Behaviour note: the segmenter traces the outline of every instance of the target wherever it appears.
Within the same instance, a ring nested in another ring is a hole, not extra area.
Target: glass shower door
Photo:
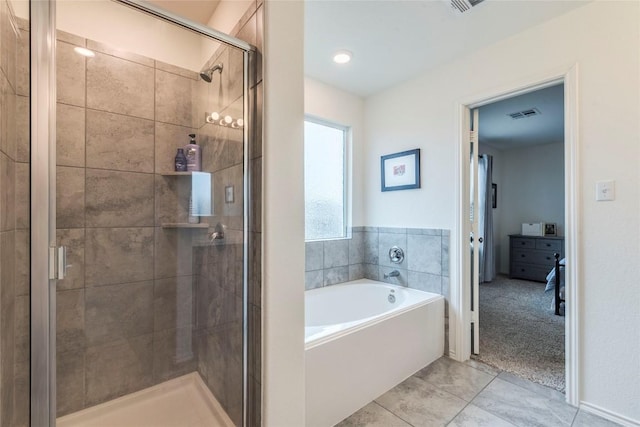
[[[58,1],[56,7],[56,43],[55,154],[55,245],[66,248],[66,274],[57,281],[51,300],[55,302],[55,376],[51,375],[53,416],[59,426],[79,426],[99,421],[105,425],[138,425],[142,416],[146,423],[176,418],[176,425],[243,425],[245,403],[247,290],[246,208],[247,168],[247,54],[241,41],[234,46],[111,0],[87,2]],[[187,171],[177,170],[176,157],[180,148],[191,162]],[[198,147],[186,147],[194,137]]]

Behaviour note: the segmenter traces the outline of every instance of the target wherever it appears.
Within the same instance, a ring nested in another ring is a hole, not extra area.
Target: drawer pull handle
[[[523,241],[522,240],[521,245],[525,245],[527,243]]]

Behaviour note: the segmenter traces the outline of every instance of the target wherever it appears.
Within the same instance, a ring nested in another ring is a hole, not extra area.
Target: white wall
[[[15,16],[29,21],[29,5],[28,0],[10,0],[8,2],[11,6],[13,10]]]
[[[458,254],[456,199],[457,140],[456,105],[460,102],[533,76],[565,71],[578,63],[579,153],[580,205],[577,210],[581,221],[580,245],[582,270],[577,305],[581,315],[580,347],[576,350],[580,365],[580,399],[585,403],[640,422],[640,319],[640,226],[640,161],[640,108],[638,95],[640,91],[640,54],[639,7],[638,2],[596,1],[427,73],[418,78],[368,99],[365,106],[366,141],[365,176],[366,225],[447,228],[454,229],[451,253]],[[422,149],[423,189],[384,193],[379,190],[379,157],[384,154],[418,147]],[[616,202],[595,202],[595,183],[603,179],[616,179]],[[452,288],[460,285],[452,270]]]
[[[303,162],[304,88],[303,45],[304,2],[290,2],[275,0],[267,0],[265,4],[264,73],[264,108],[263,199],[263,355],[263,418],[265,427],[300,427],[305,425],[304,412],[305,403],[304,382],[304,213]]]
[[[207,24],[209,27],[226,34],[231,34],[233,30],[253,3],[251,0],[221,0],[216,7]],[[201,58],[201,65],[205,64],[217,50],[221,44],[212,43],[207,40],[202,40]]]
[[[363,127],[364,105],[363,99],[356,95],[341,90],[311,78],[305,76],[305,103],[305,114],[309,115],[351,128],[351,143],[349,149],[349,157],[352,171],[349,186],[349,192],[352,202],[350,215],[352,227],[364,225],[363,218],[363,184],[362,180],[363,164],[362,160],[364,140]]]
[[[500,203],[503,208],[499,229],[501,247],[506,249],[501,253],[501,272],[509,273],[509,234],[517,234],[521,232],[521,223],[526,222],[550,222],[558,224],[558,234],[564,236],[564,143],[549,144],[505,150],[502,153],[502,186]]]
[[[57,28],[64,31],[107,44],[114,47],[194,71],[199,71],[202,65],[201,58],[201,41],[203,37],[177,26],[165,22],[153,17],[112,1],[57,0]]]

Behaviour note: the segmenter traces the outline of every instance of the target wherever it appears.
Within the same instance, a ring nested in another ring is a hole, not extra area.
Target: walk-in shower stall
[[[0,147],[0,426],[180,425],[260,425],[260,234],[255,225],[260,223],[260,132],[255,128],[262,112],[255,107],[261,85],[256,72],[259,7],[253,5],[238,24],[241,38],[232,37],[145,3],[132,0],[46,1],[0,0],[0,83],[2,89]],[[199,148],[188,146],[192,134]]]

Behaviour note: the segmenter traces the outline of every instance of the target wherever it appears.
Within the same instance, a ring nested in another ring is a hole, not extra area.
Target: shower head
[[[200,72],[200,77],[206,82],[211,84],[213,73],[217,71],[217,72],[221,73],[223,69],[223,63],[220,63],[206,70],[204,70]]]

